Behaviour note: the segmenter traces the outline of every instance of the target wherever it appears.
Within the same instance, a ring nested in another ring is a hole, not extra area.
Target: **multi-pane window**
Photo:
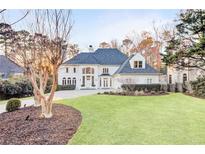
[[[169,84],[172,84],[172,75],[169,75]]]
[[[103,74],[108,74],[109,73],[109,69],[107,68],[103,68]]]
[[[84,74],[94,74],[94,68],[88,67],[84,68],[82,70],[83,75]]]
[[[85,76],[83,76],[82,79],[82,86],[85,86]]]
[[[137,68],[142,68],[142,61],[134,61],[134,67]]]
[[[185,72],[183,75],[183,82],[184,84],[187,80],[187,74]]]
[[[64,77],[62,81],[62,85],[66,85],[66,78]]]
[[[67,74],[69,72],[69,68],[67,66],[66,71]]]
[[[96,85],[94,83],[94,76],[92,76],[92,86]]]
[[[76,85],[76,80],[75,76],[72,80],[72,84],[75,85]]]
[[[67,80],[67,84],[70,85],[71,85],[71,80],[70,76]]]
[[[139,68],[142,68],[142,61],[139,61]]]

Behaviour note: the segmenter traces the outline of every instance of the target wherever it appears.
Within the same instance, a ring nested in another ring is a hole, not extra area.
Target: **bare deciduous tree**
[[[13,52],[10,52],[10,56],[15,55],[15,62],[19,64],[25,68],[28,77],[31,82],[34,89],[35,100],[37,105],[41,105],[42,110],[41,117],[49,118],[52,117],[52,107],[54,95],[57,87],[58,77],[58,69],[65,59],[68,49],[68,42],[70,33],[72,28],[71,17],[71,10],[34,10],[33,30],[31,34],[26,31],[22,31],[16,32],[13,41]],[[48,78],[52,79],[52,84],[50,92],[47,97],[45,94],[45,88],[47,84]]]
[[[69,59],[73,57],[78,54],[80,50],[78,44],[69,44],[68,47],[69,53],[68,51],[67,58]]]

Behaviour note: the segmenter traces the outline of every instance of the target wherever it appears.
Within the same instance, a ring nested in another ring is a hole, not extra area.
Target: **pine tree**
[[[192,68],[198,68],[204,70],[205,70],[205,10],[185,10],[180,13],[178,21],[177,19],[178,24],[176,26],[176,34],[168,41],[168,45],[166,47],[165,53],[167,53],[163,55],[163,60],[167,65],[171,65],[173,64],[179,68],[189,67]]]

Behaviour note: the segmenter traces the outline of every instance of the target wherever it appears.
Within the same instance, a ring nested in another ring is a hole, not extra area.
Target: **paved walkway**
[[[55,92],[55,95],[54,100],[67,99],[75,98],[77,97],[91,95],[99,93],[97,92],[111,91],[110,89],[108,90],[71,90],[59,91]],[[34,102],[33,98],[29,98],[31,99],[26,99],[21,101],[21,105],[24,106],[26,103],[26,106],[29,106],[34,104]],[[1,106],[0,104],[0,113],[5,112],[5,110],[6,104],[2,104]]]

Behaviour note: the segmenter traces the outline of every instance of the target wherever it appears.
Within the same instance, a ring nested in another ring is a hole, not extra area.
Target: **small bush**
[[[104,94],[106,94],[106,95],[110,93],[105,91]]]
[[[21,101],[18,99],[13,99],[15,98],[11,99],[7,102],[6,106],[6,110],[7,112],[11,112],[17,110],[21,107]]]
[[[58,85],[57,90],[57,91],[62,90],[75,90],[76,86],[77,85]]]

